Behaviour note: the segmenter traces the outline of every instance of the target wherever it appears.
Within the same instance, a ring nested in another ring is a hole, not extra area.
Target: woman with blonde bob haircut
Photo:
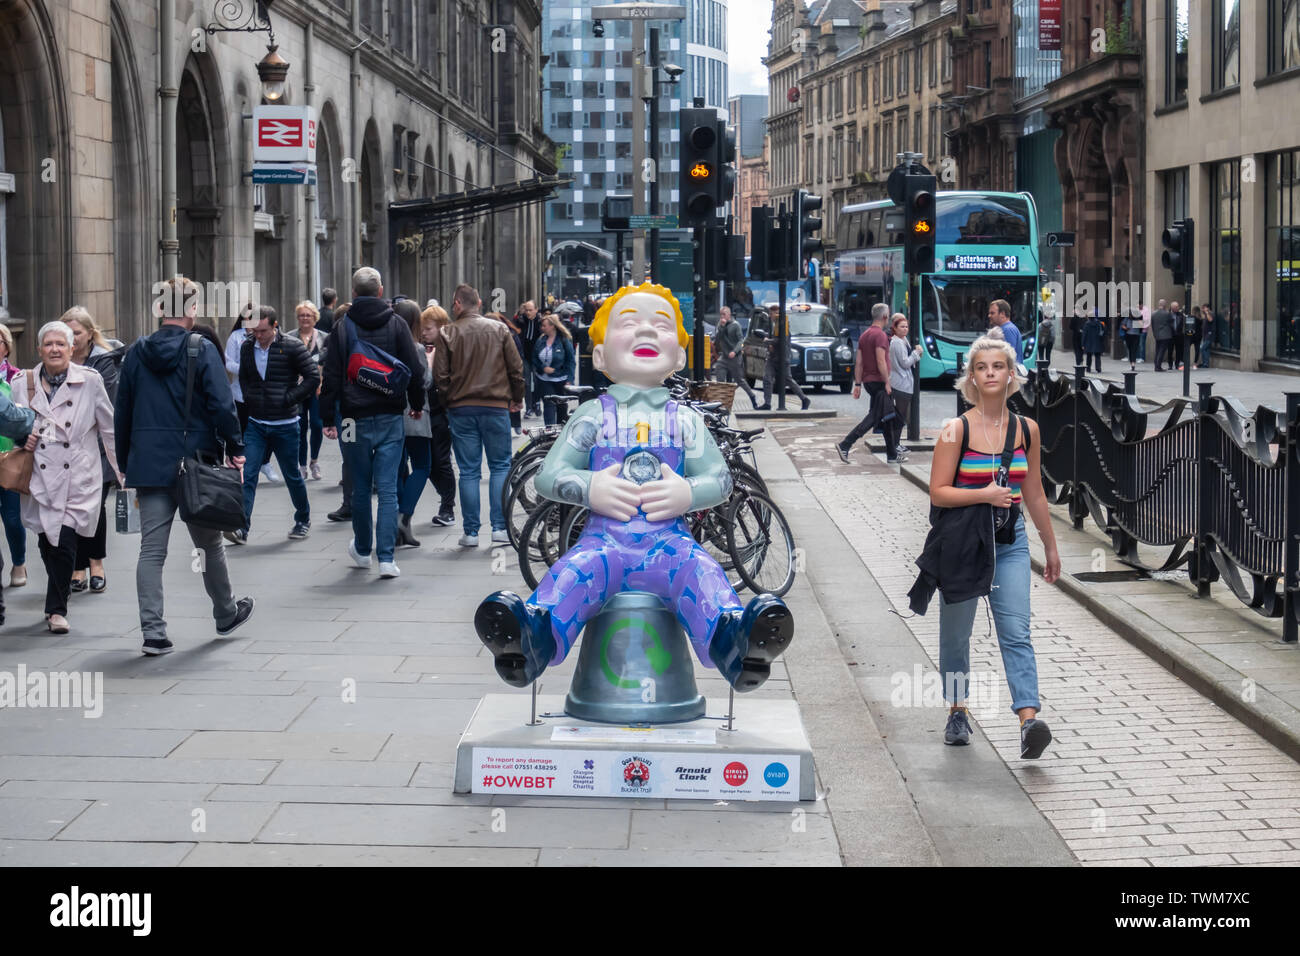
[[[1044,581],[1052,583],[1060,576],[1060,559],[1041,479],[1040,462],[1041,434],[1036,421],[1009,413],[1008,398],[1021,387],[1014,349],[1005,340],[985,335],[970,345],[965,372],[956,386],[972,408],[946,424],[934,453],[930,484],[932,505],[949,510],[984,504],[1007,509],[1018,503],[1032,517],[1045,549]],[[1037,715],[1041,709],[1034,652],[1030,639],[1030,558],[1023,514],[1013,508],[1014,541],[996,544],[989,600],[1011,696],[1011,707],[1021,721],[1021,758],[1036,759],[1051,741],[1050,729]],[[979,597],[949,604],[941,594],[939,668],[944,680],[944,694],[951,707],[945,734],[945,744],[969,744],[971,732],[965,700],[970,681],[970,638]],[[1015,450],[1003,486],[996,481],[1009,430]]]

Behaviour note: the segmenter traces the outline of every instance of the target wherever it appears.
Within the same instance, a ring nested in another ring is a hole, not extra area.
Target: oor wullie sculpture
[[[780,598],[762,593],[743,606],[718,563],[694,540],[681,516],[722,503],[733,489],[730,473],[699,412],[671,401],[663,379],[685,367],[687,339],[679,304],[667,288],[648,283],[620,290],[604,302],[590,328],[594,365],[614,383],[605,395],[584,404],[569,420],[536,478],[537,493],[551,500],[585,506],[591,510],[581,540],[552,566],[538,588],[526,601],[511,591],[498,591],[483,600],[474,617],[477,634],[494,655],[496,672],[509,684],[524,688],[549,666],[563,662],[586,623],[597,614],[608,599],[625,590],[652,593],[674,612],[702,664],[717,668],[737,692],[751,691],[766,682],[772,661],[788,646],[793,634],[793,616]]]

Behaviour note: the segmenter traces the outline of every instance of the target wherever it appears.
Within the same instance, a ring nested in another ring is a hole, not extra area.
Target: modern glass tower
[[[632,21],[604,20],[604,37],[594,36],[592,8],[609,0],[546,0],[542,32],[543,53],[549,57],[544,74],[543,116],[546,132],[558,146],[560,174],[574,177],[573,187],[559,191],[546,209],[546,234],[553,274],[550,289],[558,289],[563,264],[585,263],[582,271],[613,272],[614,237],[601,233],[601,204],[607,193],[630,193],[645,186],[639,170],[633,170],[633,108],[645,108],[633,95]],[[679,66],[685,70],[677,84],[661,83],[658,161],[661,213],[677,212],[679,110],[697,96],[725,116],[727,104],[727,0],[675,0],[688,11],[684,21],[649,21],[648,27],[660,27],[661,62]],[[672,239],[675,233],[663,232],[662,239]]]

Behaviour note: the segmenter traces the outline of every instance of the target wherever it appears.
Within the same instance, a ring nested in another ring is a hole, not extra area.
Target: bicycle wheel
[[[582,535],[590,512],[587,508],[575,505],[570,508],[559,531],[559,540],[563,549],[561,553],[566,553],[574,547]]]
[[[746,492],[735,500],[728,515],[727,528],[728,549],[736,565],[736,570],[746,586],[756,593],[770,593],[780,597],[788,592],[793,583],[795,571],[795,547],[792,533],[784,516],[770,498],[760,492]]]
[[[507,510],[510,497],[522,479],[524,471],[533,469],[535,465],[544,460],[550,448],[550,443],[542,446],[535,444],[522,454],[517,454],[512,462],[502,489],[502,507]]]
[[[768,494],[768,489],[761,475],[750,465],[737,459],[733,459],[727,463],[736,486],[743,486],[749,490],[757,491],[764,494]]]
[[[521,471],[519,479],[505,501],[504,511],[510,544],[518,550],[521,533],[528,517],[534,512],[543,499],[537,494],[533,480],[542,467],[539,459]]]
[[[559,548],[559,532],[568,506],[551,501],[543,501],[529,517],[522,530],[517,550],[521,574],[530,590],[535,590],[548,569],[563,552]]]
[[[727,547],[727,533],[725,517],[731,498],[712,509],[694,513],[690,516],[689,525],[692,536],[711,557],[718,562],[726,575],[729,583],[733,589],[739,590],[745,586],[738,574],[735,563]]]

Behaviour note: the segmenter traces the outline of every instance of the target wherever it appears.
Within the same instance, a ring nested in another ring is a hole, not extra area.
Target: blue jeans
[[[1025,707],[1040,708],[1035,657],[1030,638],[1030,557],[1023,516],[1019,519],[1014,544],[997,544],[995,570],[989,599],[1014,711]],[[950,604],[940,596],[940,655],[939,667],[944,683],[944,698],[951,703],[960,703],[967,695],[955,692],[955,688],[975,686],[970,676],[970,639],[979,597]]]
[[[432,465],[432,443],[430,438],[407,435],[404,442],[404,457],[409,458],[410,469],[399,490],[399,512],[403,515],[413,515],[420,499],[425,482],[429,479]]]
[[[1211,346],[1211,337],[1207,334],[1204,335],[1200,344],[1200,363],[1208,368]]]
[[[508,412],[503,409],[485,409],[480,413],[458,413],[452,410],[448,416],[452,437],[453,448],[457,461],[464,534],[477,536],[481,523],[480,486],[482,460],[486,453],[489,471],[490,519],[492,531],[505,530],[506,526],[501,496],[511,459],[511,429]]]
[[[397,475],[405,440],[402,414],[378,415],[356,419],[353,440],[342,444],[350,467],[352,483],[352,522],[357,553],[363,557],[371,554],[372,540],[380,562],[385,564],[394,560],[397,529]],[[378,507],[377,522],[372,526],[371,497],[372,485],[378,488]]]
[[[1141,361],[1145,362],[1146,352],[1146,346],[1148,335],[1147,330],[1143,329],[1140,333],[1137,352],[1137,358]]]
[[[308,456],[309,444],[308,439],[310,434],[310,461],[317,461],[323,440],[323,426],[318,396],[314,395],[302,405],[302,414],[299,421],[299,440],[298,459],[300,467],[306,467],[309,462]]]
[[[26,555],[26,530],[21,520],[20,508],[21,498],[18,492],[0,488],[0,518],[3,522],[4,531],[9,547],[13,566],[25,565]]]
[[[299,437],[299,423],[295,422],[281,425],[268,425],[250,418],[244,436],[246,464],[244,468],[243,497],[246,530],[250,527],[260,471],[256,463],[265,460],[268,451],[274,455],[279,465],[295,509],[294,522],[306,523],[310,522],[310,508],[307,490],[297,465],[297,452]]]

